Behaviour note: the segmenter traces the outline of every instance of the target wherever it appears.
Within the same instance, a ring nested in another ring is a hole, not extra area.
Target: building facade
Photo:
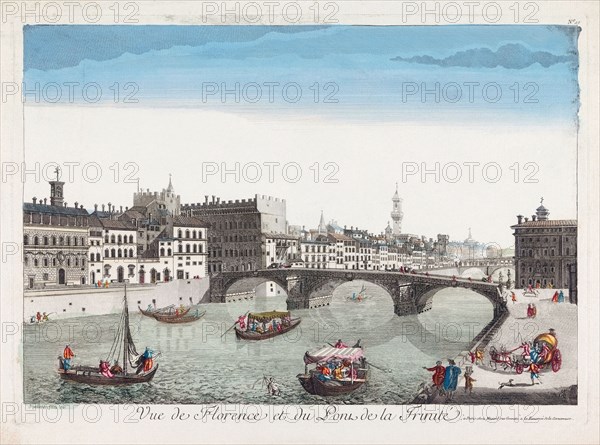
[[[542,287],[569,288],[571,279],[569,271],[577,261],[577,220],[549,220],[549,211],[542,203],[536,210],[536,214],[532,215],[531,219],[518,215],[516,225],[511,226],[515,240],[515,287],[525,287],[529,285]]]

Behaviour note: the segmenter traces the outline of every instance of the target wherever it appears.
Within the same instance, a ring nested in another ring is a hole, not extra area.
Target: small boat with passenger
[[[206,313],[206,311],[201,311],[197,306],[193,312],[189,308],[184,314],[175,316],[171,315],[155,314],[153,316],[157,321],[166,323],[177,324],[193,322],[198,320],[203,317]]]
[[[278,336],[290,331],[298,326],[301,322],[301,318],[292,319],[290,311],[269,311],[271,312],[248,313],[247,317],[240,317],[236,323],[235,330],[237,338],[247,340],[264,340]]]
[[[304,374],[298,374],[297,378],[302,386],[309,394],[323,396],[337,396],[349,394],[359,389],[368,380],[369,366],[364,356],[362,347],[337,347],[329,345],[312,352],[306,352],[304,356],[305,368]],[[315,365],[314,369],[309,369],[309,365]]]

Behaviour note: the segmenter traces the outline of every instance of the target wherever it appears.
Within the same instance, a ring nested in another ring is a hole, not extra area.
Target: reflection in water
[[[439,292],[434,298],[432,310],[417,316],[399,317],[394,314],[391,297],[382,289],[369,283],[364,283],[368,298],[360,303],[347,301],[346,297],[361,289],[363,282],[345,283],[337,288],[331,306],[317,309],[293,311],[304,320],[298,328],[280,337],[260,342],[236,341],[233,331],[221,337],[239,316],[249,310],[262,311],[286,308],[285,296],[258,298],[254,301],[206,305],[207,314],[200,322],[184,325],[166,325],[132,311],[131,320],[134,340],[141,351],[146,345],[161,352],[159,371],[152,382],[128,387],[94,387],[61,381],[55,371],[58,362],[57,357],[69,341],[76,355],[74,364],[95,364],[105,357],[111,346],[118,315],[99,316],[65,320],[39,325],[26,325],[24,339],[25,401],[29,403],[212,403],[234,403],[305,404],[326,403],[325,399],[307,394],[294,377],[304,370],[303,356],[306,351],[340,339],[352,344],[360,338],[367,357],[373,364],[387,371],[372,369],[369,383],[355,393],[335,400],[361,404],[393,404],[410,402],[419,383],[430,376],[421,366],[431,366],[436,360],[451,357],[464,350],[468,342],[492,319],[492,306],[484,297],[464,289],[447,289]],[[259,382],[265,375],[273,376],[280,385],[281,397],[269,396]]]

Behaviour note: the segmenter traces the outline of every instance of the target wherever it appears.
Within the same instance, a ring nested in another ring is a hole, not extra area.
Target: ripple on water
[[[396,317],[390,296],[378,286],[365,283],[369,298],[361,303],[347,302],[345,297],[359,290],[363,283],[347,283],[336,289],[331,306],[319,309],[294,311],[294,315],[303,319],[300,326],[286,335],[262,342],[245,342],[236,340],[232,330],[222,338],[221,333],[231,325],[237,316],[249,310],[285,309],[285,297],[270,297],[248,302],[206,305],[207,315],[200,321],[189,325],[173,327],[131,312],[134,340],[141,351],[147,345],[161,352],[159,369],[152,382],[128,387],[95,387],[61,381],[56,372],[57,358],[68,341],[76,353],[75,363],[96,364],[110,350],[118,315],[111,315],[56,321],[45,327],[26,325],[24,338],[25,400],[29,403],[172,403],[195,404],[220,403],[277,404],[321,404],[332,403],[377,404],[396,404],[410,402],[419,384],[430,376],[422,366],[431,366],[436,360],[453,356],[464,349],[470,340],[466,328],[457,336],[455,327],[444,330],[444,326],[460,325],[466,322],[482,327],[492,318],[491,303],[469,291],[451,288],[435,296],[433,310],[415,317]],[[339,338],[351,343],[360,338],[367,357],[372,363],[388,371],[372,369],[370,381],[353,394],[333,399],[311,396],[303,390],[295,376],[304,370],[303,356],[305,352]],[[262,381],[263,376],[273,376],[280,386],[282,395],[278,397],[268,396]]]

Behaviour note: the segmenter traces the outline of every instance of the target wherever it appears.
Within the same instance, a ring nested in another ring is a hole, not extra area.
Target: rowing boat
[[[166,323],[176,324],[193,322],[198,320],[203,317],[207,313],[204,310],[203,312],[191,314],[187,313],[176,317],[165,315],[158,314],[154,314],[154,318],[158,321]]]
[[[269,339],[281,335],[294,329],[300,324],[301,318],[291,319],[290,311],[270,311],[272,312],[252,313],[248,313],[248,321],[246,330],[237,326],[235,327],[236,337],[239,339],[255,341]],[[271,325],[272,329],[264,329]],[[274,328],[273,323],[278,326]]]

